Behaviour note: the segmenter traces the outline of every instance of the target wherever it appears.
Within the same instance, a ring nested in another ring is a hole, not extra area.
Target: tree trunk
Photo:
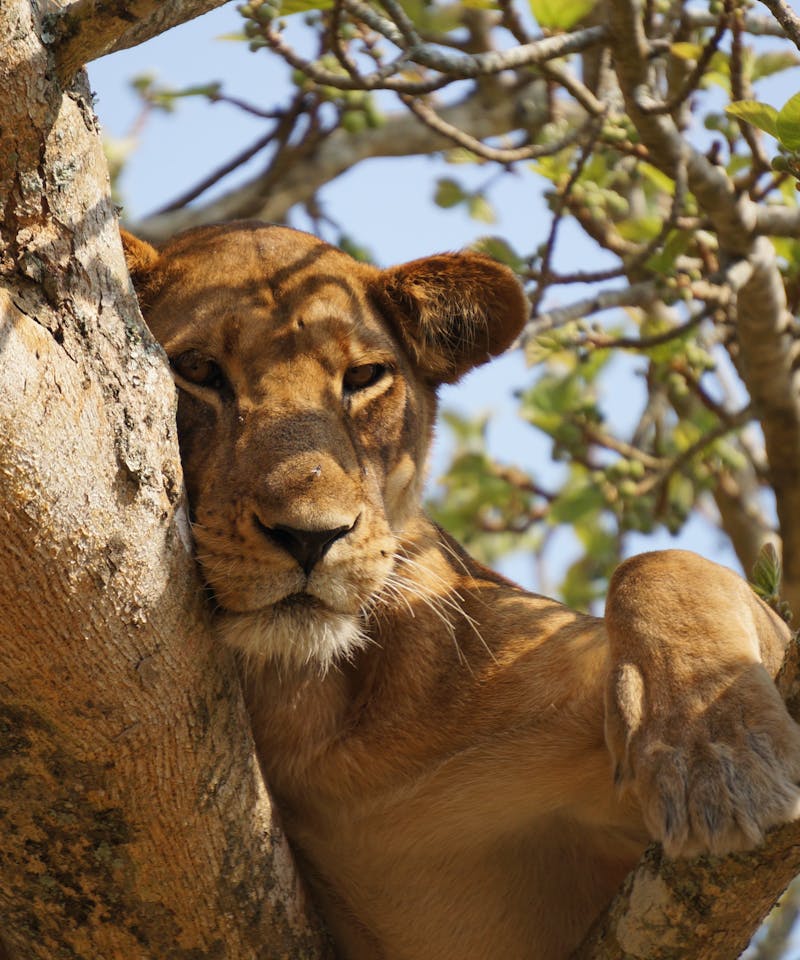
[[[328,956],[317,928],[307,918],[306,903],[259,774],[233,661],[210,637],[191,553],[174,425],[174,391],[162,354],[141,323],[123,263],[105,165],[84,76],[64,92],[29,0],[3,0],[0,11],[0,352],[0,822],[0,913],[8,958],[289,958]]]

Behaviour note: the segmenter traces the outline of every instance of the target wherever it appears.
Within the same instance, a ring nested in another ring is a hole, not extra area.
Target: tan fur
[[[676,551],[646,554],[623,563],[611,583],[605,623],[520,589],[477,564],[423,515],[419,502],[438,386],[508,347],[525,320],[525,300],[508,270],[474,255],[444,255],[385,271],[356,262],[304,233],[249,223],[200,229],[178,237],[159,253],[126,237],[147,321],[171,358],[179,390],[179,431],[200,567],[216,599],[219,634],[243,652],[243,677],[261,762],[302,865],[344,960],[557,960],[568,956],[652,836],[673,856],[738,849],[760,842],[765,829],[797,814],[800,736],[770,681],[789,632],[737,576],[694,555]],[[322,530],[333,532],[325,550],[310,561],[291,538]]]

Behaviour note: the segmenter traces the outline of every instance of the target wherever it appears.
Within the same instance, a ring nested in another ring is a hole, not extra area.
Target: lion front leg
[[[647,828],[671,856],[692,856],[706,852],[720,854],[757,846],[767,828],[800,816],[800,729],[788,714],[772,680],[790,632],[738,575],[684,550],[643,554],[622,564],[612,579],[606,614],[611,660],[606,696],[606,740],[613,759],[617,784],[636,792]]]

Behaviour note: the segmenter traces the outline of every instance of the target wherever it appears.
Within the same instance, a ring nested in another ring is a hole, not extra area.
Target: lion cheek
[[[423,477],[410,453],[405,452],[387,474],[384,489],[384,499],[386,514],[393,530],[400,531],[411,515],[417,512]]]

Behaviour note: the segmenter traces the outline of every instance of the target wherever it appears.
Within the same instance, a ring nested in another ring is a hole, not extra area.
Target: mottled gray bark
[[[57,70],[62,83],[67,84],[84,65],[108,53],[137,45],[172,27],[195,18],[223,4],[227,0],[74,0],[48,16],[43,25],[42,37],[53,49]]]
[[[174,425],[174,390],[161,352],[142,325],[125,269],[90,97],[82,77],[64,92],[30,0],[5,0],[0,8],[0,85],[4,113],[0,131],[0,732],[0,912],[4,945],[10,958],[237,958],[323,958],[322,939],[306,917],[306,903],[259,774],[234,665],[209,632],[190,548]]]

